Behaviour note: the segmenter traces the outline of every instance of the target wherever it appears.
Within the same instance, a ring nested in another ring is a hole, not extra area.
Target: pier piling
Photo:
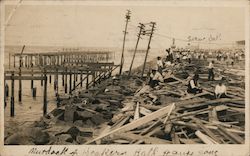
[[[13,117],[14,117],[15,114],[14,109],[14,71],[11,76],[11,89],[12,87],[11,92],[11,106],[10,110],[11,114],[10,112],[12,118]]]
[[[44,102],[43,111],[43,115],[46,115],[47,113],[47,79],[46,72],[45,70],[44,79]]]

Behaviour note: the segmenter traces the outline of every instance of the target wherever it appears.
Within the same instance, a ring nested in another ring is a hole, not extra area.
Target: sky
[[[156,22],[156,29],[153,36],[151,47],[156,48],[166,48],[170,46],[172,42],[172,38],[175,38],[175,43],[177,47],[186,46],[188,42],[184,41],[189,37],[195,40],[195,37],[204,39],[200,45],[205,47],[212,46],[228,46],[238,40],[244,40],[245,26],[245,14],[244,9],[235,7],[186,7],[150,6],[101,6],[71,5],[21,5],[13,12],[13,6],[5,6],[5,15],[7,26],[5,29],[5,45],[12,45],[49,46],[93,47],[122,47],[123,33],[125,26],[125,15],[127,9],[131,10],[131,19],[128,25],[128,33],[126,43],[126,47],[134,47],[136,42],[138,30],[137,26],[139,22],[143,23]],[[139,48],[145,48],[148,41],[148,36],[143,36],[139,44]],[[207,44],[210,35],[216,39],[210,42],[215,44]],[[191,42],[192,45],[198,45],[198,42]],[[9,17],[12,12],[11,19]]]

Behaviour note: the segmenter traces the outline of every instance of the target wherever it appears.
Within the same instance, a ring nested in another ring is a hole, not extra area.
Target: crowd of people
[[[229,60],[231,58],[232,62],[236,62],[240,60],[244,57],[244,53],[238,51],[234,52],[226,52],[222,53],[221,51],[215,51],[215,53],[211,52],[212,51],[207,52],[201,51],[192,51],[188,50],[184,51],[178,51],[180,50],[174,51],[173,49],[169,48],[170,49],[166,49],[166,55],[162,57],[158,56],[156,60],[156,67],[152,69],[150,73],[147,75],[149,75],[149,79],[148,83],[151,88],[154,88],[165,82],[169,78],[174,75],[173,74],[172,67],[183,62],[190,64],[191,64],[194,59],[199,60],[207,60],[204,62],[208,62],[207,67],[208,81],[214,81],[215,79],[214,66],[215,61]],[[187,88],[186,93],[189,94],[198,94],[203,92],[202,88],[199,84],[199,80],[200,76],[198,71],[195,71],[190,77],[186,79],[187,81]],[[227,97],[227,88],[225,84],[225,79],[222,78],[216,85],[214,89],[214,94],[215,98],[220,98]],[[231,63],[232,66],[235,63]]]

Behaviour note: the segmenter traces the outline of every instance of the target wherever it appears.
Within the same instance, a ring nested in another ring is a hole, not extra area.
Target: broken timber
[[[93,142],[103,138],[114,133],[120,132],[124,132],[135,129],[136,128],[153,120],[156,119],[160,118],[166,115],[167,115],[167,114],[170,110],[173,104],[170,105],[165,107],[150,114],[132,122],[112,131],[102,135],[96,138],[85,143],[85,144],[89,144]]]

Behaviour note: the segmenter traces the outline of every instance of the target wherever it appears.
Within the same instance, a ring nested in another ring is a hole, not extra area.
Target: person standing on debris
[[[190,81],[189,80],[187,91],[189,93],[198,94],[196,93],[201,93],[202,91],[202,89],[200,88],[198,83],[199,75],[196,73]]]
[[[222,80],[219,82],[220,83],[215,86],[215,92],[214,90],[215,94],[215,98],[226,98],[227,96],[226,90],[226,86],[222,83]]]
[[[150,78],[149,83],[150,87],[154,88],[154,87],[159,85],[159,82],[164,82],[164,80],[162,76],[156,69],[152,69],[152,71],[150,75]]]
[[[176,58],[176,62],[179,63],[180,63],[180,55],[178,51],[175,56]]]
[[[213,81],[214,79],[214,70],[213,72],[214,68],[214,64],[213,66],[214,62],[213,60],[209,62],[208,71],[208,80],[211,81],[209,80]]]
[[[191,62],[192,54],[191,56],[190,51],[187,56],[188,60],[189,65]]]
[[[170,63],[171,62],[172,64],[174,59],[173,56],[173,49],[171,48],[169,48]]]
[[[157,67],[158,71],[162,74],[162,72],[164,65],[163,64],[162,59],[159,55],[157,58]]]
[[[210,52],[209,50],[208,54],[209,58],[212,58],[212,54],[213,55],[211,50]]]
[[[235,62],[238,62],[239,60],[239,52],[237,50],[234,55]]]
[[[167,54],[166,55],[166,62],[174,63],[173,62],[173,53],[171,48],[167,49],[166,50]]]

